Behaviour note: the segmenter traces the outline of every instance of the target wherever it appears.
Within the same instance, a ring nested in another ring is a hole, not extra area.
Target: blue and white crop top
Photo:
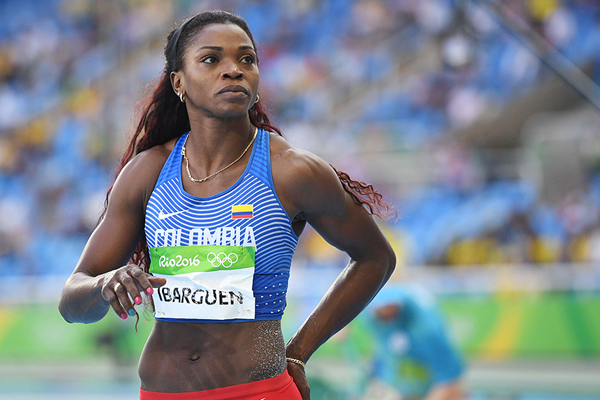
[[[156,320],[191,322],[239,322],[251,320],[270,320],[281,319],[284,310],[291,262],[298,240],[292,228],[290,219],[278,198],[274,188],[271,170],[269,133],[259,128],[247,167],[236,183],[227,190],[209,197],[195,197],[184,191],[181,176],[182,157],[181,150],[187,134],[180,137],[162,169],[146,208],[145,233],[151,257],[150,273],[167,278],[167,284],[155,290],[153,296]]]

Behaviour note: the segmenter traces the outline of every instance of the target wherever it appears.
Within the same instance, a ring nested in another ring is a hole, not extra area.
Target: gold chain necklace
[[[214,173],[206,177],[201,179],[197,179],[193,178],[190,172],[189,165],[189,161],[186,155],[186,144],[189,137],[189,133],[184,142],[181,153],[186,162],[186,169],[188,176],[191,181],[196,183],[203,182],[211,178],[227,169],[233,165],[241,159],[247,152],[253,143],[257,135],[258,129],[259,128],[255,128],[255,132],[252,139],[247,146],[241,155],[235,160],[231,163],[225,167]]]

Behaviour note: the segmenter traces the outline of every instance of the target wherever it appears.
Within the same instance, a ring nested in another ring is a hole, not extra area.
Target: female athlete
[[[68,322],[92,323],[103,318],[111,308],[122,319],[135,316],[144,296],[151,296],[156,321],[142,353],[138,370],[141,380],[140,399],[310,399],[304,367],[317,348],[361,312],[388,279],[395,266],[394,252],[372,217],[390,210],[370,185],[354,181],[313,154],[292,147],[271,123],[258,101],[259,75],[256,45],[244,19],[224,11],[210,11],[191,17],[169,34],[165,48],[166,66],[147,101],[108,195],[104,215],[93,232],[76,267],[64,286],[58,309]],[[305,223],[311,224],[327,241],[350,256],[349,263],[306,321],[286,345],[280,323],[285,306],[291,258]]]

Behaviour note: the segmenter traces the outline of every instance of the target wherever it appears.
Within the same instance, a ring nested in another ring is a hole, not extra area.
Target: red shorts
[[[240,400],[301,400],[301,395],[293,380],[287,371],[278,376],[273,378],[232,386],[202,391],[177,393],[173,393],[151,392],[140,389],[140,400],[231,400],[235,399]]]

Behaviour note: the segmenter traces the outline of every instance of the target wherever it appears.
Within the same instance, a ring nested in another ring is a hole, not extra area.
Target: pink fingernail
[[[123,313],[121,315],[122,320],[123,319],[127,319],[127,314]]]
[[[142,300],[140,296],[137,296],[135,299],[135,303],[138,305],[142,303]]]
[[[147,294],[151,295],[153,294],[153,290],[150,286],[150,288],[147,288],[146,291]]]

